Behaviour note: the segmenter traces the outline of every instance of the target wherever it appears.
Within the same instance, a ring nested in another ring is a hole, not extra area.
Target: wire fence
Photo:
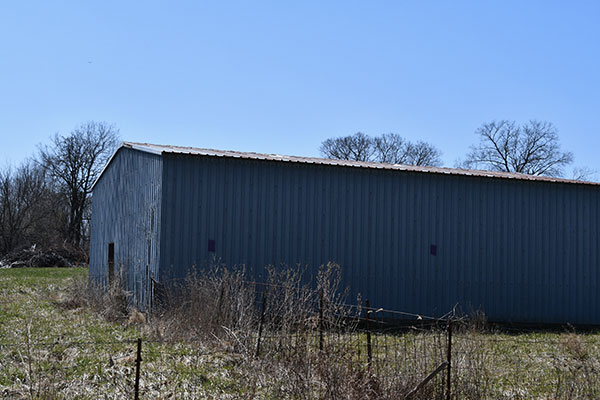
[[[153,398],[170,395],[180,398],[208,398],[211,379],[206,367],[215,364],[225,368],[248,361],[246,353],[218,349],[201,341],[176,343],[150,339],[103,341],[67,341],[57,338],[53,341],[0,343],[3,362],[0,368],[0,392],[3,398],[92,398],[103,397],[110,393],[110,398]],[[392,386],[394,381],[418,383],[446,357],[440,351],[445,339],[441,332],[399,337],[375,333],[367,340],[368,330],[350,333],[337,332],[282,334],[272,332],[254,336],[256,343],[260,343],[260,352],[249,358],[251,362],[262,363],[268,360],[285,362],[304,360],[308,367],[320,368],[319,357],[331,367],[348,367],[357,372],[367,373],[381,386]],[[315,398],[323,398],[319,394],[323,389],[316,385],[311,389]],[[140,372],[136,385],[136,371]],[[434,384],[443,385],[439,380]]]
[[[211,285],[193,288],[198,299],[188,299],[180,307],[198,312],[174,327],[192,326],[193,335],[182,338],[166,335],[161,339],[150,333],[139,339],[71,340],[62,336],[46,336],[41,341],[27,335],[24,341],[9,341],[0,337],[0,395],[4,398],[216,398],[288,398],[314,399],[359,398],[419,399],[600,398],[600,342],[595,335],[566,334],[549,336],[545,334],[486,330],[479,321],[448,314],[438,318],[382,308],[365,301],[355,305],[344,303],[325,287],[318,291],[305,291],[302,286],[278,285],[244,281],[243,287],[251,289],[242,294],[240,287],[218,281]],[[183,316],[175,315],[168,323]]]
[[[554,398],[598,398],[600,385],[597,344],[586,336],[568,335],[562,340],[539,338],[525,339],[512,336],[470,331],[463,321],[449,322],[455,331],[448,330],[448,320],[427,325],[404,325],[392,332],[391,327],[364,326],[351,332],[328,330],[296,333],[254,332],[252,338],[261,348],[233,350],[236,346],[219,348],[203,341],[174,342],[147,339],[139,340],[69,341],[57,336],[54,340],[1,343],[0,392],[3,398],[156,398],[170,396],[177,398],[208,398],[227,387],[226,379],[219,383],[210,368],[234,369],[246,363],[260,364],[266,361],[305,362],[307,381],[315,383],[302,398],[325,398],[327,388],[322,386],[323,377],[310,379],[317,369],[326,365],[332,374],[338,368],[348,368],[343,377],[361,374],[365,380],[359,383],[374,385],[373,392],[387,387],[384,398],[532,398],[544,395]],[[229,394],[242,398],[247,397],[246,389],[237,388]],[[243,374],[228,376],[233,380],[243,378]],[[432,379],[422,382],[434,372]]]

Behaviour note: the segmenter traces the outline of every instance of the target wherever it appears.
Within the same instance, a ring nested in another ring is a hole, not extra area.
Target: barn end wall
[[[147,304],[150,287],[149,278],[158,276],[160,251],[160,230],[162,183],[162,160],[161,156],[124,148],[120,148],[93,189],[90,252],[90,280],[105,285],[108,281],[108,243],[114,243],[115,273],[123,279],[127,289],[131,294],[131,301],[142,310]]]
[[[599,293],[599,188],[592,186],[344,167],[337,167],[216,157],[164,154],[161,268],[165,279],[184,277],[191,268],[205,266],[214,255],[228,265],[243,265],[259,274],[266,265],[308,264],[313,274],[320,265],[333,260],[342,266],[344,283],[351,288],[351,302],[358,292],[375,306],[440,317],[457,305],[464,312],[483,310],[490,320],[524,322],[600,324]],[[208,240],[214,240],[215,252],[209,252]]]

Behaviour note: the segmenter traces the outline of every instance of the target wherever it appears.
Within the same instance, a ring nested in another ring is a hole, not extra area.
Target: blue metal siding
[[[345,284],[350,285],[353,297],[359,292],[379,306],[432,315],[442,315],[457,303],[466,312],[481,309],[494,321],[600,323],[597,291],[598,283],[598,188],[590,186],[379,170],[284,163],[198,156],[165,155],[161,265],[166,279],[184,277],[190,268],[206,265],[212,257],[207,248],[208,239],[216,240],[216,256],[229,265],[244,264],[258,275],[265,265],[307,264],[314,275],[319,265],[335,260],[342,266]],[[431,244],[437,245],[437,255],[430,255]]]
[[[266,265],[309,265],[309,272],[315,274],[320,265],[334,260],[342,266],[345,285],[350,285],[352,297],[360,293],[378,306],[441,317],[456,304],[465,312],[482,309],[492,321],[600,323],[598,306],[599,188],[593,186],[448,175],[199,156],[164,154],[164,191],[161,263],[165,279],[184,277],[190,269],[205,266],[213,256],[206,247],[209,239],[216,240],[216,256],[227,265],[244,265],[259,276]],[[437,245],[437,255],[430,255],[430,245]]]
[[[125,148],[121,148],[112,160],[101,178],[97,183],[93,190],[90,254],[90,280],[104,284],[108,281],[108,243],[115,243],[115,273],[121,274],[127,284],[127,290],[131,292],[133,303],[143,310],[146,304],[150,276],[158,277],[160,252],[160,235],[162,180],[162,160],[160,156]],[[148,247],[150,243],[150,260],[148,260]]]
[[[599,188],[594,186],[410,172],[230,158],[168,154],[160,156],[122,148],[94,189],[90,270],[91,279],[106,280],[106,247],[114,241],[117,266],[127,273],[127,282],[139,306],[145,303],[147,243],[151,239],[152,253],[149,273],[161,280],[184,277],[190,269],[202,267],[215,255],[208,252],[208,239],[216,240],[216,257],[230,266],[243,264],[259,278],[265,265],[309,265],[309,274],[315,274],[319,266],[333,260],[342,266],[344,282],[351,288],[351,296],[368,297],[373,305],[440,317],[456,304],[465,312],[481,309],[493,320],[524,322],[563,322],[600,324],[597,289],[599,284]],[[149,234],[149,211],[155,209],[155,230]],[[430,245],[437,246],[437,255],[430,255]]]

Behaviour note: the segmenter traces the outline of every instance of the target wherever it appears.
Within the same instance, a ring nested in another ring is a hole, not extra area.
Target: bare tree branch
[[[592,182],[597,181],[597,175],[598,171],[585,166],[581,167],[574,167],[572,171],[572,175],[571,179],[575,180]]]

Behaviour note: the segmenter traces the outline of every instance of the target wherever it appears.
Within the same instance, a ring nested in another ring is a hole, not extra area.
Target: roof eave
[[[308,164],[371,169],[383,169],[410,172],[438,174],[457,176],[475,177],[521,181],[575,184],[593,186],[600,186],[600,183],[565,179],[561,178],[533,176],[524,174],[507,173],[481,170],[469,170],[441,167],[424,167],[394,164],[384,164],[369,162],[361,162],[346,160],[325,159],[308,157],[286,156],[275,154],[247,153],[235,151],[230,151],[174,146],[169,146],[146,143],[124,142],[112,155],[92,187],[92,191],[117,153],[123,148],[127,148],[160,156],[167,153],[184,155],[248,159],[297,163],[304,163]]]

